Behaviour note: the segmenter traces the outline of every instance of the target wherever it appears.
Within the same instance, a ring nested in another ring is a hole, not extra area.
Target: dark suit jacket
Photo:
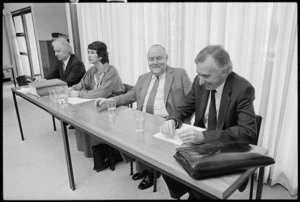
[[[166,70],[165,84],[164,89],[164,101],[166,105],[167,112],[170,114],[177,108],[175,107],[182,105],[186,96],[191,88],[191,82],[185,70],[180,68],[173,68],[168,66]],[[129,91],[126,94],[115,97],[114,98],[116,101],[117,106],[122,105],[127,105],[137,101],[137,109],[142,111],[144,101],[152,76],[152,72],[148,72],[140,76],[135,86]]]
[[[256,130],[255,112],[254,109],[253,102],[255,98],[255,91],[252,85],[247,80],[232,71],[226,79],[221,99],[217,124],[217,130],[213,131],[204,131],[203,134],[205,143],[217,140],[221,141],[240,140],[253,144],[257,137]],[[199,79],[197,75],[193,83],[191,91],[187,96],[184,105],[176,109],[178,110],[170,115],[169,119],[175,119],[180,127],[183,119],[184,120],[195,112],[195,121],[194,126],[205,128],[204,121],[204,116],[208,100],[209,92],[203,85],[199,86]]]
[[[66,69],[66,70],[64,73],[63,70],[62,61],[58,61],[53,71],[46,76],[45,79],[52,79],[57,78],[66,82],[69,87],[80,82],[81,79],[84,75],[86,71],[83,62],[77,57],[73,54],[71,54]]]

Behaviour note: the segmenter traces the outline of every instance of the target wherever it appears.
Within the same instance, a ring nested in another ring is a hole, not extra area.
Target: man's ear
[[[228,74],[229,72],[229,67],[227,66],[223,68],[222,69],[222,73],[224,74]]]

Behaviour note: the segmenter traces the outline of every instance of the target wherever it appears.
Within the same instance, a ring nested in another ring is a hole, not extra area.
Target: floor
[[[137,199],[172,200],[169,195],[167,187],[161,176],[157,183],[157,192],[153,193],[153,187],[142,191],[137,188],[140,181],[132,181],[130,174],[130,165],[121,162],[116,165],[115,172],[109,169],[99,172],[93,170],[93,158],[85,158],[83,153],[77,151],[75,139],[74,130],[68,129],[70,148],[76,188],[75,192],[70,189],[61,133],[60,130],[60,123],[56,120],[57,131],[53,131],[52,118],[49,114],[25,100],[17,96],[17,100],[22,123],[25,141],[22,141],[16,115],[11,91],[11,87],[14,87],[13,82],[9,81],[3,83],[3,189],[3,199],[8,200],[80,200]],[[279,185],[272,186],[264,185],[262,199],[297,199],[297,197],[291,197],[285,188]],[[244,192],[237,191],[228,199],[248,199],[249,193],[249,182],[248,186]],[[180,199],[187,199],[187,194]]]

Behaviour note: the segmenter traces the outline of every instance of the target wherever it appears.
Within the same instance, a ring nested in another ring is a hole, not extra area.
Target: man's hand
[[[184,143],[188,143],[199,144],[204,142],[203,132],[197,130],[193,128],[184,128],[182,129],[177,129],[175,133]]]
[[[109,99],[105,98],[100,98],[96,99],[94,103],[95,107],[99,109],[106,108],[107,106],[106,101]]]
[[[160,128],[161,133],[172,136],[174,136],[175,130],[175,121],[173,120],[167,120]]]

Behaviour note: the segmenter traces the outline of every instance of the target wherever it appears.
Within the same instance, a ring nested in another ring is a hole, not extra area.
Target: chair
[[[262,120],[262,117],[258,115],[256,115],[257,131],[257,138],[255,142],[255,145],[257,145],[259,136],[260,129]],[[253,190],[254,174],[253,172],[251,176],[250,188],[249,199],[252,200]]]
[[[258,140],[259,136],[260,129],[262,120],[262,117],[258,115],[256,115],[255,118],[256,118],[257,128],[257,138],[254,143],[254,145],[257,145]],[[251,178],[250,186],[250,190],[249,199],[252,200],[253,186],[254,177],[254,173],[253,172],[250,178]],[[247,186],[249,179],[249,178],[237,189],[241,192],[243,192]]]

